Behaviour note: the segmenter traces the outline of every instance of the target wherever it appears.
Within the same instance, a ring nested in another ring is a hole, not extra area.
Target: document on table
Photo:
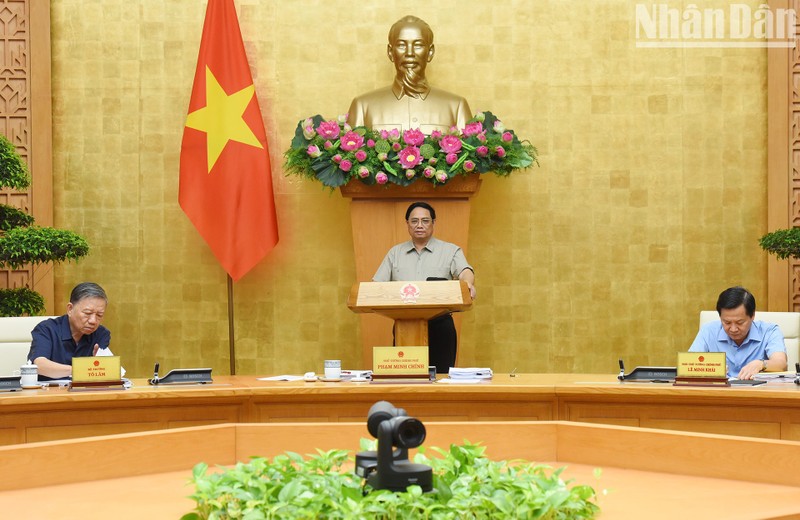
[[[303,376],[289,375],[280,375],[276,376],[272,376],[268,377],[257,378],[257,380],[262,381],[294,381],[303,380]]]
[[[71,379],[66,378],[68,379],[60,379],[43,381],[39,381],[38,384],[42,385],[51,386],[66,386],[70,384],[71,383]]]
[[[794,379],[798,377],[795,372],[785,371],[787,372],[763,372],[755,375],[754,379],[780,383],[793,383]]]
[[[491,379],[493,375],[491,368],[474,368],[476,367],[465,368],[451,367],[449,370],[449,375],[451,379],[466,380],[476,379],[479,380]]]

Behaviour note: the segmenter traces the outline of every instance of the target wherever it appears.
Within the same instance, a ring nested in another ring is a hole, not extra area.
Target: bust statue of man
[[[433,31],[427,23],[415,16],[406,16],[396,22],[389,30],[387,52],[390,61],[394,63],[396,74],[392,85],[353,98],[348,114],[348,122],[352,127],[363,126],[378,130],[405,130],[417,128],[428,135],[434,130],[446,131],[453,125],[463,128],[472,115],[467,102],[463,97],[429,86],[425,74],[426,66],[434,57]]]

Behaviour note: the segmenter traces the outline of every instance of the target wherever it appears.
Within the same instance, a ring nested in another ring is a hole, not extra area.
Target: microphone
[[[625,372],[623,360],[620,357],[619,361],[619,365],[620,371],[618,376],[618,380],[623,381],[624,381],[625,377]]]
[[[798,385],[800,385],[800,362],[799,362],[795,364],[796,372],[796,378],[794,379],[794,383]]]
[[[158,362],[156,362],[154,368],[154,373],[153,377],[150,381],[150,384],[154,385],[158,385],[159,381],[159,368],[160,366]]]

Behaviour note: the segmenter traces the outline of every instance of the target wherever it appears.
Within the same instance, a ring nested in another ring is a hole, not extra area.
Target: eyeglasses
[[[432,219],[428,218],[425,218],[421,219],[412,219],[407,222],[412,226],[416,226],[420,224],[421,224],[425,227],[429,226],[433,223]]]

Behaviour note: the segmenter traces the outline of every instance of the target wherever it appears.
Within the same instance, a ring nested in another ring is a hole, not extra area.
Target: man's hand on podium
[[[477,292],[474,284],[475,280],[474,272],[469,268],[465,268],[467,269],[463,269],[459,275],[459,280],[465,281],[467,283],[470,293],[471,298],[474,300],[476,297]]]

